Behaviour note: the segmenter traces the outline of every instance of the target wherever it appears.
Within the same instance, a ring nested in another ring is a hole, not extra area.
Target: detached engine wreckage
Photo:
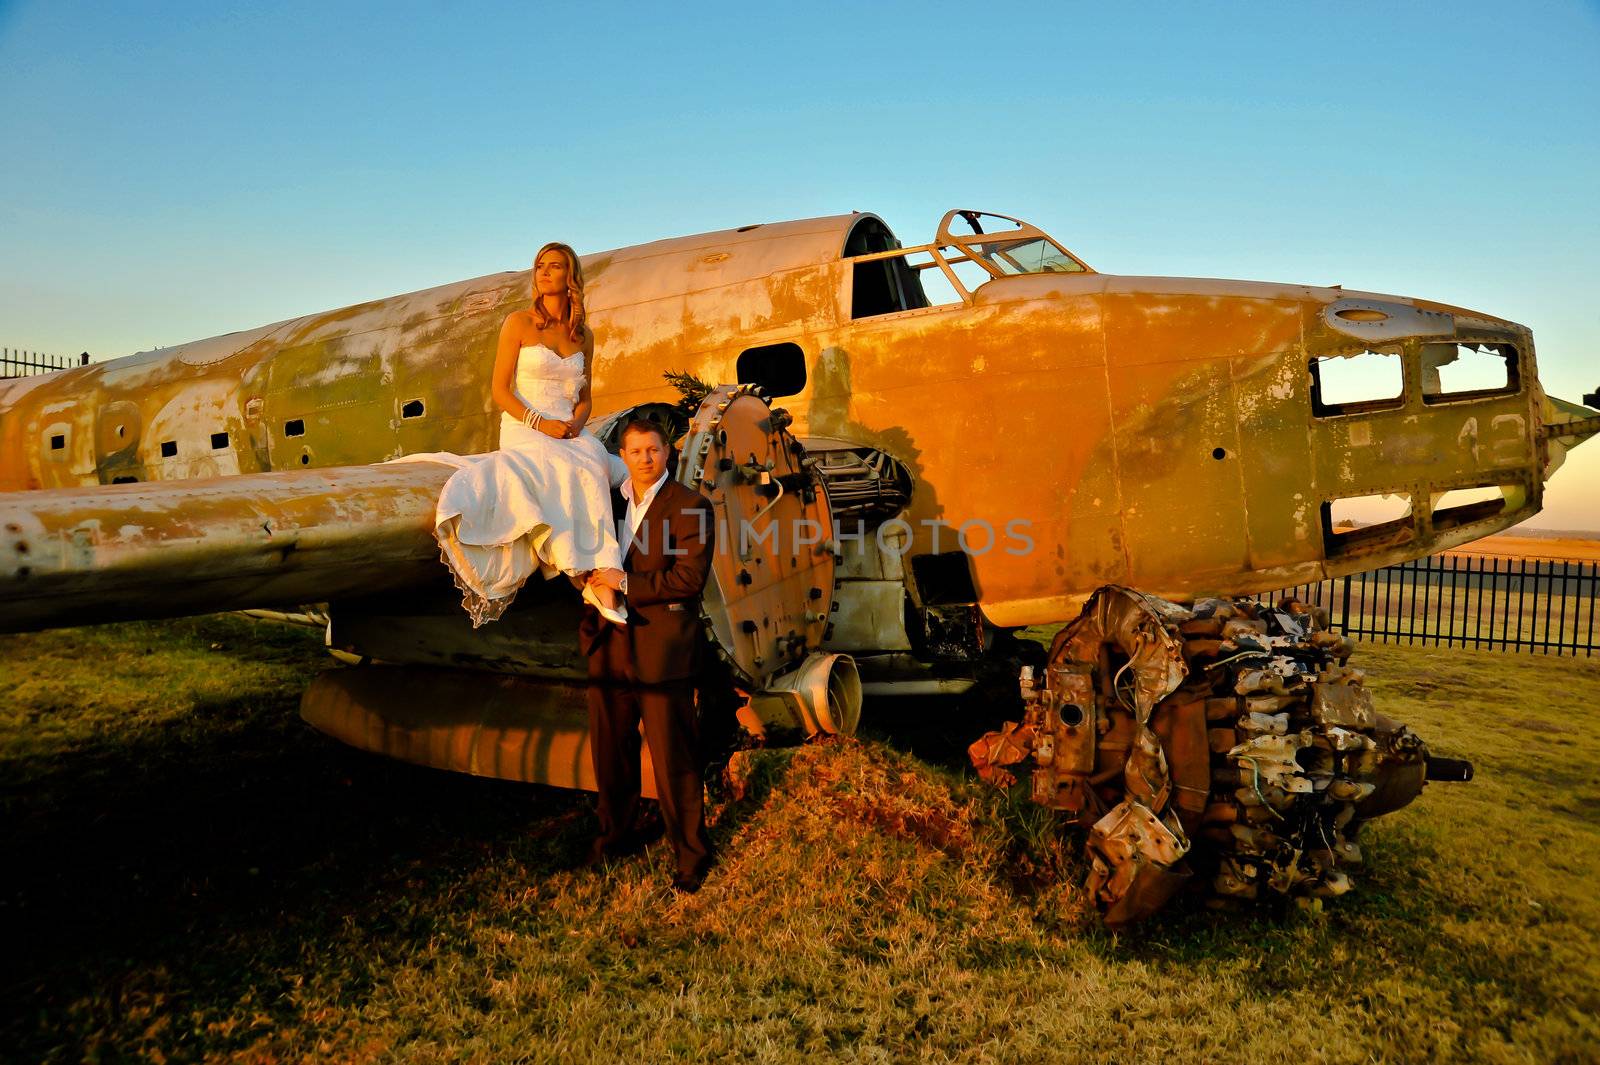
[[[1366,821],[1407,805],[1427,781],[1469,781],[1471,763],[1430,756],[1425,743],[1405,726],[1376,712],[1361,671],[1347,665],[1355,644],[1327,628],[1321,613],[1293,599],[1269,608],[1248,600],[1201,599],[1189,608],[1122,587],[1107,586],[1053,640],[1042,681],[1025,665],[1021,677],[1025,719],[988,734],[970,747],[972,762],[985,779],[1002,787],[1016,781],[1006,767],[1031,762],[1030,797],[1088,830],[1088,886],[1110,928],[1124,927],[1156,912],[1198,871],[1218,900],[1262,899],[1272,895],[1316,899],[1339,896],[1353,886],[1347,869],[1361,865],[1360,828]]]

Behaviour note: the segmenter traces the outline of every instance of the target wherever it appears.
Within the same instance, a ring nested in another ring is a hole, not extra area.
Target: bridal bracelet
[[[537,429],[542,421],[543,416],[531,408],[528,408],[522,418],[521,421],[524,426],[530,429]]]

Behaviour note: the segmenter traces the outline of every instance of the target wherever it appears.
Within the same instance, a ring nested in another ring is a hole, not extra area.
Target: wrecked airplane
[[[1023,671],[1024,721],[973,746],[988,776],[1027,761],[1032,796],[1088,828],[1096,892],[1115,924],[1159,907],[1204,849],[1211,888],[1226,896],[1338,894],[1348,883],[1360,822],[1410,801],[1425,780],[1465,776],[1372,707],[1343,643],[1295,603],[1268,612],[1230,599],[1395,563],[1479,538],[1531,517],[1568,449],[1600,430],[1600,413],[1543,394],[1528,328],[1481,313],[1410,298],[1298,285],[1100,274],[1035,226],[1003,216],[952,210],[929,243],[908,248],[872,213],[773,223],[644,244],[584,257],[589,320],[597,335],[592,429],[604,439],[635,413],[663,420],[679,443],[678,479],[711,497],[723,531],[702,614],[741,724],[754,736],[853,732],[864,695],[959,693],[991,664],[1028,659],[1015,629],[1079,619]],[[488,376],[501,319],[530,300],[526,273],[512,271],[0,385],[0,631],[250,608],[315,614],[339,660],[307,690],[301,712],[316,726],[362,748],[452,770],[581,788],[591,783],[574,629],[578,600],[565,581],[527,587],[503,620],[474,634],[439,566],[431,514],[446,467],[388,460],[426,451],[488,452],[498,441]],[[1346,507],[1385,496],[1399,509],[1376,525],[1344,522]],[[722,385],[687,405],[662,378],[669,369]]]

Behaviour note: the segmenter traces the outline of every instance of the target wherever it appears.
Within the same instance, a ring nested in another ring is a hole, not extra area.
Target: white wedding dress
[[[475,628],[500,617],[524,583],[537,571],[546,577],[601,568],[623,568],[611,506],[611,489],[627,479],[626,467],[586,429],[570,439],[559,439],[527,427],[503,411],[498,451],[473,456],[433,453],[406,456],[407,460],[436,461],[457,467],[442,491],[435,513],[435,536]],[[581,351],[565,358],[541,343],[520,348],[513,390],[524,404],[548,418],[570,420],[580,391],[585,357]]]

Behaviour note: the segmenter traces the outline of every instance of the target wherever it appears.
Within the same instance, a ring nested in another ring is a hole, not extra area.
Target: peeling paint
[[[1033,549],[1022,556],[991,550],[970,560],[980,604],[990,620],[1003,626],[1057,621],[1101,583],[1128,582],[1171,596],[1241,594],[1392,563],[1504,528],[1538,511],[1544,479],[1569,444],[1541,437],[1544,409],[1530,333],[1510,322],[1428,301],[1295,284],[1107,275],[1088,271],[995,277],[957,303],[852,319],[855,260],[841,257],[849,234],[867,215],[839,215],[666,240],[584,257],[591,323],[597,336],[593,391],[596,418],[645,401],[677,399],[661,372],[684,369],[710,382],[732,381],[747,348],[789,342],[801,348],[806,387],[784,400],[799,435],[829,435],[884,451],[912,472],[910,556],[934,547],[924,523],[1027,523]],[[498,415],[488,389],[499,322],[530,300],[526,274],[518,269],[0,386],[0,490],[89,486],[131,476],[145,481],[311,471],[430,451],[485,452],[497,444]],[[1421,517],[1407,542],[1330,556],[1316,516],[1326,501],[1393,490],[1420,499],[1467,482],[1527,484],[1519,504],[1465,529],[1434,532]],[[1364,351],[1372,329],[1339,311],[1381,311],[1409,325],[1382,337],[1405,361],[1406,393],[1394,406],[1324,416],[1314,412],[1310,360]],[[1423,394],[1423,343],[1488,338],[1517,347],[1517,389],[1433,404]],[[113,405],[124,404],[138,447],[107,437]],[[46,441],[58,425],[71,444],[52,459]],[[423,398],[426,416],[401,420],[401,404]],[[229,434],[226,449],[208,446],[217,432]],[[177,455],[160,455],[163,440],[177,441]],[[340,520],[362,520],[355,504]]]

